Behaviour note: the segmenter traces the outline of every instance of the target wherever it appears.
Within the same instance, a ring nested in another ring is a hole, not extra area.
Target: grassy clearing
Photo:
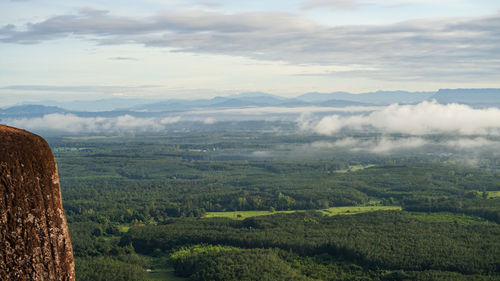
[[[496,198],[500,197],[500,191],[487,191],[488,195],[488,198]]]
[[[346,207],[332,207],[327,209],[317,210],[326,215],[330,216],[337,215],[344,215],[355,214],[380,210],[401,210],[401,206],[350,206]],[[289,211],[277,211],[273,212],[269,211],[245,211],[223,212],[207,212],[204,216],[204,218],[221,217],[229,218],[233,219],[242,220],[246,218],[258,216],[270,215],[278,213],[285,213],[304,212],[304,210],[293,210]]]
[[[348,206],[344,207],[333,207],[326,209],[318,210],[325,215],[331,216],[338,215],[346,215],[362,213],[383,210],[401,210],[403,209],[399,206]]]
[[[242,220],[246,218],[253,217],[257,216],[270,215],[278,213],[291,213],[298,212],[298,210],[293,210],[289,211],[273,211],[275,212],[267,211],[240,211],[218,212],[207,212],[202,218],[222,217],[234,219]]]
[[[130,225],[128,224],[122,224],[118,226],[119,231],[122,232],[128,232],[129,228],[130,230]]]
[[[491,224],[491,222],[479,217],[462,214],[457,214],[446,212],[426,213],[416,212],[412,212],[410,215],[420,220],[431,222],[452,222],[462,224],[475,224],[480,223]]]
[[[174,269],[170,267],[168,268],[161,268],[153,270],[151,270],[148,274],[148,280],[152,281],[156,280],[175,281],[184,281],[188,279],[180,277],[179,277],[174,274]]]
[[[482,192],[484,191],[474,190],[476,191],[478,196],[482,196],[486,195],[484,193],[488,194],[487,195],[487,199],[498,198],[500,197],[500,191],[488,191]]]
[[[368,165],[357,165],[351,166],[347,169],[337,170],[333,172],[337,173],[341,173],[354,172],[366,169],[367,168],[373,167],[376,165],[370,164]]]

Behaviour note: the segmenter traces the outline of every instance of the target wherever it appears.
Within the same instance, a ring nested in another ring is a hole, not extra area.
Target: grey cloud
[[[148,17],[136,18],[115,16],[105,11],[85,9],[74,15],[59,15],[37,23],[28,23],[24,27],[9,25],[0,28],[0,42],[7,43],[33,44],[41,41],[70,36],[77,36],[105,44],[142,44],[146,46],[167,47],[177,52],[206,53],[242,56],[262,60],[276,60],[296,64],[339,65],[359,65],[362,69],[338,73],[334,72],[325,74],[357,76],[386,80],[441,81],[482,81],[487,78],[493,81],[500,79],[500,14],[477,18],[430,20],[416,20],[387,25],[371,26],[367,25],[330,27],[318,24],[293,14],[270,12],[258,12],[231,14],[201,11],[168,12]]]
[[[198,1],[198,4],[208,7],[218,7],[222,6],[222,3],[214,1]]]
[[[65,37],[71,35],[89,35],[111,39],[119,39],[131,40],[136,43],[148,43],[147,37],[128,37],[132,35],[152,35],[161,32],[168,37],[177,37],[173,33],[180,35],[201,32],[212,32],[216,34],[225,34],[257,31],[267,29],[270,23],[279,29],[293,31],[303,26],[312,24],[284,13],[263,13],[225,14],[208,12],[192,11],[181,13],[165,13],[150,17],[136,18],[111,16],[108,11],[88,9],[83,9],[76,15],[59,15],[38,23],[26,23],[26,30],[18,31],[16,27],[12,25],[4,26],[0,31],[1,41],[8,43],[36,43],[40,41]],[[181,35],[180,39],[186,40]],[[157,38],[164,38],[163,35]],[[168,47],[178,47],[168,45]]]
[[[108,59],[112,60],[127,61],[135,61],[139,60],[137,58],[129,57],[112,57]]]
[[[366,6],[373,5],[373,4],[367,2],[363,2],[358,0],[310,0],[300,4],[303,9],[326,8],[336,9],[343,10],[356,10]]]

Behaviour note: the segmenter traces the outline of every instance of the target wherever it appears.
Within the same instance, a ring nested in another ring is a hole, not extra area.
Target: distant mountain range
[[[373,105],[386,105],[396,103],[405,104],[418,103],[427,99],[432,96],[436,92],[417,92],[395,91],[379,91],[360,94],[353,94],[345,92],[323,93],[307,93],[296,98],[300,100],[310,102],[325,102],[333,100],[342,101],[347,101]]]
[[[96,116],[111,117],[129,114],[135,116],[160,116],[165,113],[180,112],[209,109],[228,109],[258,107],[307,107],[311,106],[332,107],[363,106],[377,106],[393,104],[413,104],[433,100],[443,104],[454,103],[466,104],[475,107],[500,107],[500,89],[442,89],[436,92],[381,91],[359,94],[355,94],[344,92],[322,93],[313,92],[304,94],[294,98],[287,98],[266,93],[258,92],[243,93],[224,97],[216,97],[209,99],[186,100],[182,99],[160,100],[134,99],[119,98],[90,101],[57,102],[53,101],[40,102],[36,104],[26,104],[18,105],[7,108],[0,108],[0,118],[24,118],[41,116],[56,113],[62,114],[69,113],[84,117],[92,117]]]
[[[493,106],[500,107],[500,89],[441,89],[430,97],[431,100],[435,100],[440,103],[446,104],[451,103],[455,103],[466,104],[478,107],[488,107]]]

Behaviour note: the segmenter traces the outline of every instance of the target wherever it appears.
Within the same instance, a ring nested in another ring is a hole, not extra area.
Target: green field
[[[488,198],[496,198],[500,197],[500,191],[490,191],[486,192],[488,193]]]
[[[346,215],[363,213],[375,211],[386,210],[401,210],[403,209],[399,206],[346,206],[342,207],[333,207],[325,209],[319,210],[319,211],[325,215],[331,216],[338,215]]]
[[[317,210],[325,215],[329,216],[338,215],[345,215],[362,213],[381,210],[401,210],[401,206],[345,206],[341,207],[333,207],[325,209]],[[269,211],[240,211],[218,212],[207,212],[202,218],[222,217],[235,219],[240,220],[251,217],[260,216],[270,215],[278,213],[285,213],[304,212],[304,210],[293,210],[289,211],[277,211],[273,212]]]
[[[205,218],[222,217],[235,219],[242,220],[250,217],[261,216],[270,215],[280,213],[288,213],[301,212],[302,210],[301,211],[295,210],[291,210],[289,211],[273,211],[275,212],[269,211],[239,211],[217,212],[208,212],[202,217]]]
[[[122,232],[128,232],[129,228],[130,230],[130,225],[128,224],[120,224],[118,227],[119,231]]]

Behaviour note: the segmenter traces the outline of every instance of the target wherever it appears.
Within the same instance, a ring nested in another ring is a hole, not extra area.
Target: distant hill
[[[276,95],[271,94],[262,92],[244,92],[242,93],[236,94],[228,96],[227,97],[227,98],[234,99],[252,99],[257,98],[262,99],[283,100],[287,99],[287,98]]]
[[[54,106],[34,105],[18,105],[20,106],[15,106],[3,109],[0,109],[0,118],[4,117],[19,118],[37,117],[49,114],[60,113],[66,113],[67,110]]]
[[[53,106],[35,105],[19,105],[1,109],[0,107],[0,119],[5,118],[11,118],[15,119],[26,118],[33,118],[42,117],[49,114],[72,114],[81,117],[114,117],[126,115],[133,115],[143,117],[149,117],[155,114],[144,112],[136,112],[128,110],[95,111],[74,111],[68,110],[58,107]]]
[[[336,99],[337,100],[341,97],[348,97],[354,94],[352,94],[345,92],[322,93],[317,92],[309,92],[311,93],[306,93],[296,97],[296,99],[308,102],[314,103],[323,102]]]
[[[186,100],[180,100],[180,99],[161,101],[137,106],[132,108],[133,110],[140,111],[149,111],[153,112],[170,111],[184,111],[198,109],[221,108],[261,107],[274,106],[282,107],[297,106],[306,106],[311,104],[300,100],[287,98],[265,93],[257,92],[251,92],[249,93],[244,93],[222,97],[218,96],[210,99]]]
[[[310,102],[325,102],[330,100],[347,101],[359,103],[367,105],[386,105],[395,103],[404,104],[410,104],[422,102],[434,94],[434,92],[418,92],[396,91],[379,91],[373,92],[359,94],[355,94],[344,92],[322,93],[308,93],[297,97],[297,99]]]
[[[319,102],[314,103],[314,105],[318,106],[331,107],[338,107],[357,106],[368,106],[372,104],[370,104],[352,101],[332,99],[330,100]]]
[[[436,101],[443,104],[454,103],[469,104],[467,105],[486,107],[491,106],[495,106],[500,107],[500,89],[441,89],[429,98]]]
[[[356,94],[344,92],[320,93],[314,92],[304,94],[294,98],[290,98],[259,92],[248,92],[223,97],[219,96],[208,99],[197,99],[193,100],[181,99],[159,100],[133,99],[118,98],[114,99],[103,99],[94,101],[52,102],[47,101],[43,104],[35,104],[19,105],[7,108],[0,108],[0,119],[15,118],[33,118],[55,113],[64,114],[70,113],[82,117],[113,117],[125,115],[130,115],[138,117],[158,117],[190,111],[213,109],[228,109],[258,107],[307,107],[311,106],[332,107],[387,105],[396,103],[401,104],[415,104],[425,101],[435,100],[441,104],[456,103],[466,104],[475,107],[489,107],[493,106],[500,107],[500,89],[442,89],[436,92],[379,91],[375,92]],[[58,106],[66,103],[68,107]]]
[[[67,110],[76,111],[90,111],[94,112],[101,111],[124,110],[142,104],[146,104],[150,103],[155,100],[146,99],[126,98],[106,98],[108,99],[90,100],[61,101],[47,101],[41,102],[38,104],[56,106]]]

